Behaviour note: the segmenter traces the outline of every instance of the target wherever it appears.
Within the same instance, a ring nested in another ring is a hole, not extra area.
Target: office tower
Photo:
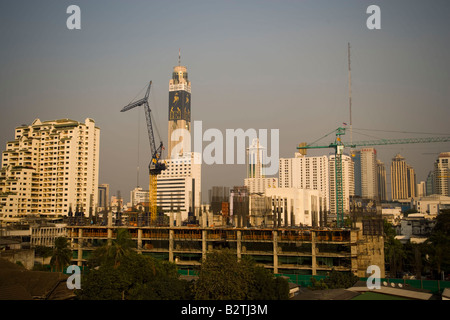
[[[400,200],[410,199],[416,196],[416,178],[414,170],[411,166],[407,164],[404,158],[399,153],[392,159],[391,168],[391,195],[393,201]]]
[[[247,177],[244,181],[244,185],[248,188],[249,195],[260,193],[264,193],[266,188],[276,188],[278,185],[278,178],[266,178],[264,174],[264,170],[263,166],[265,153],[264,147],[259,144],[259,139],[255,138],[252,143],[246,151],[247,153]]]
[[[450,152],[444,152],[439,154],[438,159],[435,161],[434,166],[435,189],[434,193],[446,196],[450,196],[449,190],[450,174],[450,167],[449,163],[450,159]]]
[[[350,210],[350,196],[353,196],[355,188],[354,183],[354,166],[351,157],[346,155],[342,155],[342,173],[343,181],[342,179],[343,187],[344,211],[347,212]],[[329,184],[330,212],[334,214],[337,212],[336,203],[336,195],[335,160],[335,155],[331,155],[329,158]]]
[[[6,142],[6,150],[2,154],[2,166],[0,176],[0,214],[4,219],[8,219],[29,214],[38,214],[42,216],[59,216],[78,211],[87,214],[95,211],[98,201],[99,143],[100,129],[95,126],[94,120],[87,118],[84,123],[66,119],[41,122],[38,118],[30,125],[23,125],[16,128],[14,140]]]
[[[324,204],[324,210],[329,211],[330,209],[330,173],[329,160],[327,156],[322,156],[308,157],[304,154],[297,152],[294,158],[279,158],[279,182],[278,184],[280,188],[293,188],[317,190],[321,192]]]
[[[187,67],[180,65],[180,59],[179,61],[179,65],[173,68],[172,78],[169,82],[169,104],[168,117],[169,121],[168,128],[168,158],[173,158],[191,151],[190,139],[191,125],[191,83],[188,79]]]
[[[377,159],[377,167],[376,165],[377,173],[377,179],[378,195],[378,199],[381,201],[386,201],[387,199],[387,188],[386,171],[385,164],[381,161]]]

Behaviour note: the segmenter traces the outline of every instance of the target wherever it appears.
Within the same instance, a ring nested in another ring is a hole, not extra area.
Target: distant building
[[[449,165],[450,157],[450,152],[442,152],[439,156],[434,165],[435,191],[434,193],[446,196],[450,196],[449,190],[450,174],[450,163]]]
[[[350,156],[346,155],[342,155],[342,163],[343,191],[344,207],[343,205],[344,212],[349,212],[350,208],[350,197],[354,195],[354,169],[353,162]],[[329,176],[330,190],[329,188],[330,208],[330,212],[334,214],[337,212],[336,205],[336,189],[335,166],[335,156],[331,155],[329,158],[329,165],[330,171]]]
[[[100,211],[107,210],[108,207],[109,209],[110,203],[109,204],[110,199],[109,184],[100,184],[98,188],[98,205],[97,210]]]
[[[143,190],[142,188],[138,187],[137,187],[130,192],[131,206],[134,207],[138,204],[141,203],[148,203],[149,201],[149,190]]]
[[[334,182],[330,182],[330,159],[326,156],[313,156],[309,157],[297,151],[294,158],[280,158],[279,163],[279,188],[291,188],[317,190],[321,192],[323,198],[325,211],[330,211],[330,184]]]
[[[377,160],[376,171],[377,169],[377,179],[378,197],[380,201],[387,201],[387,185],[386,174],[386,170],[385,166],[383,162],[379,160]]]
[[[433,195],[422,197],[417,198],[412,201],[412,205],[418,212],[422,214],[435,216],[439,214],[441,210],[446,209],[450,209],[450,197],[434,194]]]
[[[324,202],[321,192],[317,190],[294,188],[274,188],[272,189],[266,189],[265,195],[270,198],[272,203],[273,225],[279,227],[304,226],[319,226],[321,221],[324,219]]]
[[[278,185],[278,179],[274,177],[266,177],[264,171],[264,165],[263,167],[265,152],[264,147],[260,145],[258,138],[253,139],[251,146],[247,150],[247,176],[244,181],[244,185],[248,188],[249,194],[263,194],[266,188],[276,188]]]
[[[157,204],[163,212],[171,212],[180,211],[183,220],[188,219],[189,215],[198,217],[198,213],[201,202],[201,164],[194,158],[201,155],[191,152],[177,159],[169,159],[165,160],[166,164],[166,170],[162,171],[157,180]]]
[[[99,142],[100,130],[95,124],[94,120],[87,118],[84,123],[66,119],[41,122],[38,118],[30,125],[23,125],[16,128],[14,140],[8,141],[6,145],[6,149],[2,154],[2,167],[0,173],[0,219],[4,221],[11,221],[18,217],[33,214],[44,216],[61,216],[68,215],[71,208],[77,208],[84,213],[93,212],[98,203]]]
[[[414,170],[411,166],[407,164],[404,158],[399,153],[392,159],[391,168],[391,190],[392,200],[395,201],[409,199],[415,197],[416,180],[416,176]]]
[[[370,199],[374,199],[378,197],[377,174],[377,165],[376,150],[373,148],[362,148],[361,151],[361,193],[362,198]]]

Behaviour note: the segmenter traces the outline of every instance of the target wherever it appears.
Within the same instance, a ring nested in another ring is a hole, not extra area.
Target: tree
[[[427,258],[428,265],[436,278],[439,278],[442,271],[446,273],[450,272],[450,210],[442,210],[436,219],[436,224],[432,231],[430,236],[425,243],[425,251]]]
[[[82,280],[82,290],[79,297],[85,300],[173,300],[192,299],[191,292],[189,285],[186,281],[179,279],[179,275],[175,264],[168,262],[156,260],[152,257],[139,254],[133,249],[134,244],[127,230],[125,229],[119,229],[115,240],[96,250],[90,258],[88,262],[91,268],[89,272]]]
[[[116,269],[120,264],[122,259],[131,253],[134,247],[134,243],[127,229],[117,229],[117,235],[115,239],[103,246],[94,251],[92,257],[89,262],[91,268],[95,268],[96,266],[108,264],[112,264]]]
[[[193,292],[195,299],[204,300],[257,300],[287,299],[289,294],[289,288],[287,280],[282,278],[275,278],[270,271],[256,265],[254,261],[248,258],[237,259],[236,253],[228,249],[220,251],[215,251],[207,254],[206,259],[203,261],[198,279],[194,285]]]
[[[384,247],[385,255],[385,262],[389,267],[391,277],[396,277],[398,272],[402,270],[403,260],[406,256],[402,244],[399,240],[395,239],[396,234],[395,230],[391,224],[384,220],[384,228],[385,240]]]
[[[59,237],[55,239],[55,242],[52,257],[50,263],[51,265],[56,267],[57,270],[60,270],[65,267],[69,265],[71,261],[71,255],[72,255],[68,240],[66,237]]]

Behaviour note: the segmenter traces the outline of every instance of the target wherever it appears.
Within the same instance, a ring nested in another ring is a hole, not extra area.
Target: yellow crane
[[[158,147],[156,147],[153,130],[151,111],[148,100],[152,83],[152,81],[150,81],[145,94],[144,98],[137,101],[129,104],[122,109],[121,112],[124,112],[139,106],[144,106],[145,113],[146,117],[148,134],[150,143],[151,155],[151,160],[149,166],[149,174],[150,178],[149,187],[149,204],[150,220],[150,224],[155,224],[157,216],[157,177],[162,171],[166,169],[166,165],[164,161],[162,161],[161,156],[164,149],[163,143],[161,140]]]

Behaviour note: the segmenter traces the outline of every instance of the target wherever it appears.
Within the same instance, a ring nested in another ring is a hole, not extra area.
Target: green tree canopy
[[[195,299],[204,300],[252,300],[287,299],[289,294],[289,286],[287,280],[282,278],[275,278],[270,271],[256,265],[254,261],[247,258],[238,260],[235,252],[227,249],[220,251],[215,251],[207,254],[206,258],[202,264],[199,277],[194,286],[193,291]]]
[[[58,269],[58,270],[63,268],[69,265],[71,261],[71,257],[72,253],[70,248],[69,247],[69,243],[67,238],[65,237],[59,237],[55,239],[55,242],[53,250],[52,257],[50,261],[50,264]]]
[[[119,229],[117,237],[113,242],[102,247],[96,250],[90,259],[89,264],[91,268],[88,274],[83,276],[82,281],[82,289],[79,293],[80,299],[89,300],[174,300],[191,299],[188,281],[180,280],[175,263],[160,261],[150,256],[139,254],[133,249],[134,245],[128,232],[126,229]]]

